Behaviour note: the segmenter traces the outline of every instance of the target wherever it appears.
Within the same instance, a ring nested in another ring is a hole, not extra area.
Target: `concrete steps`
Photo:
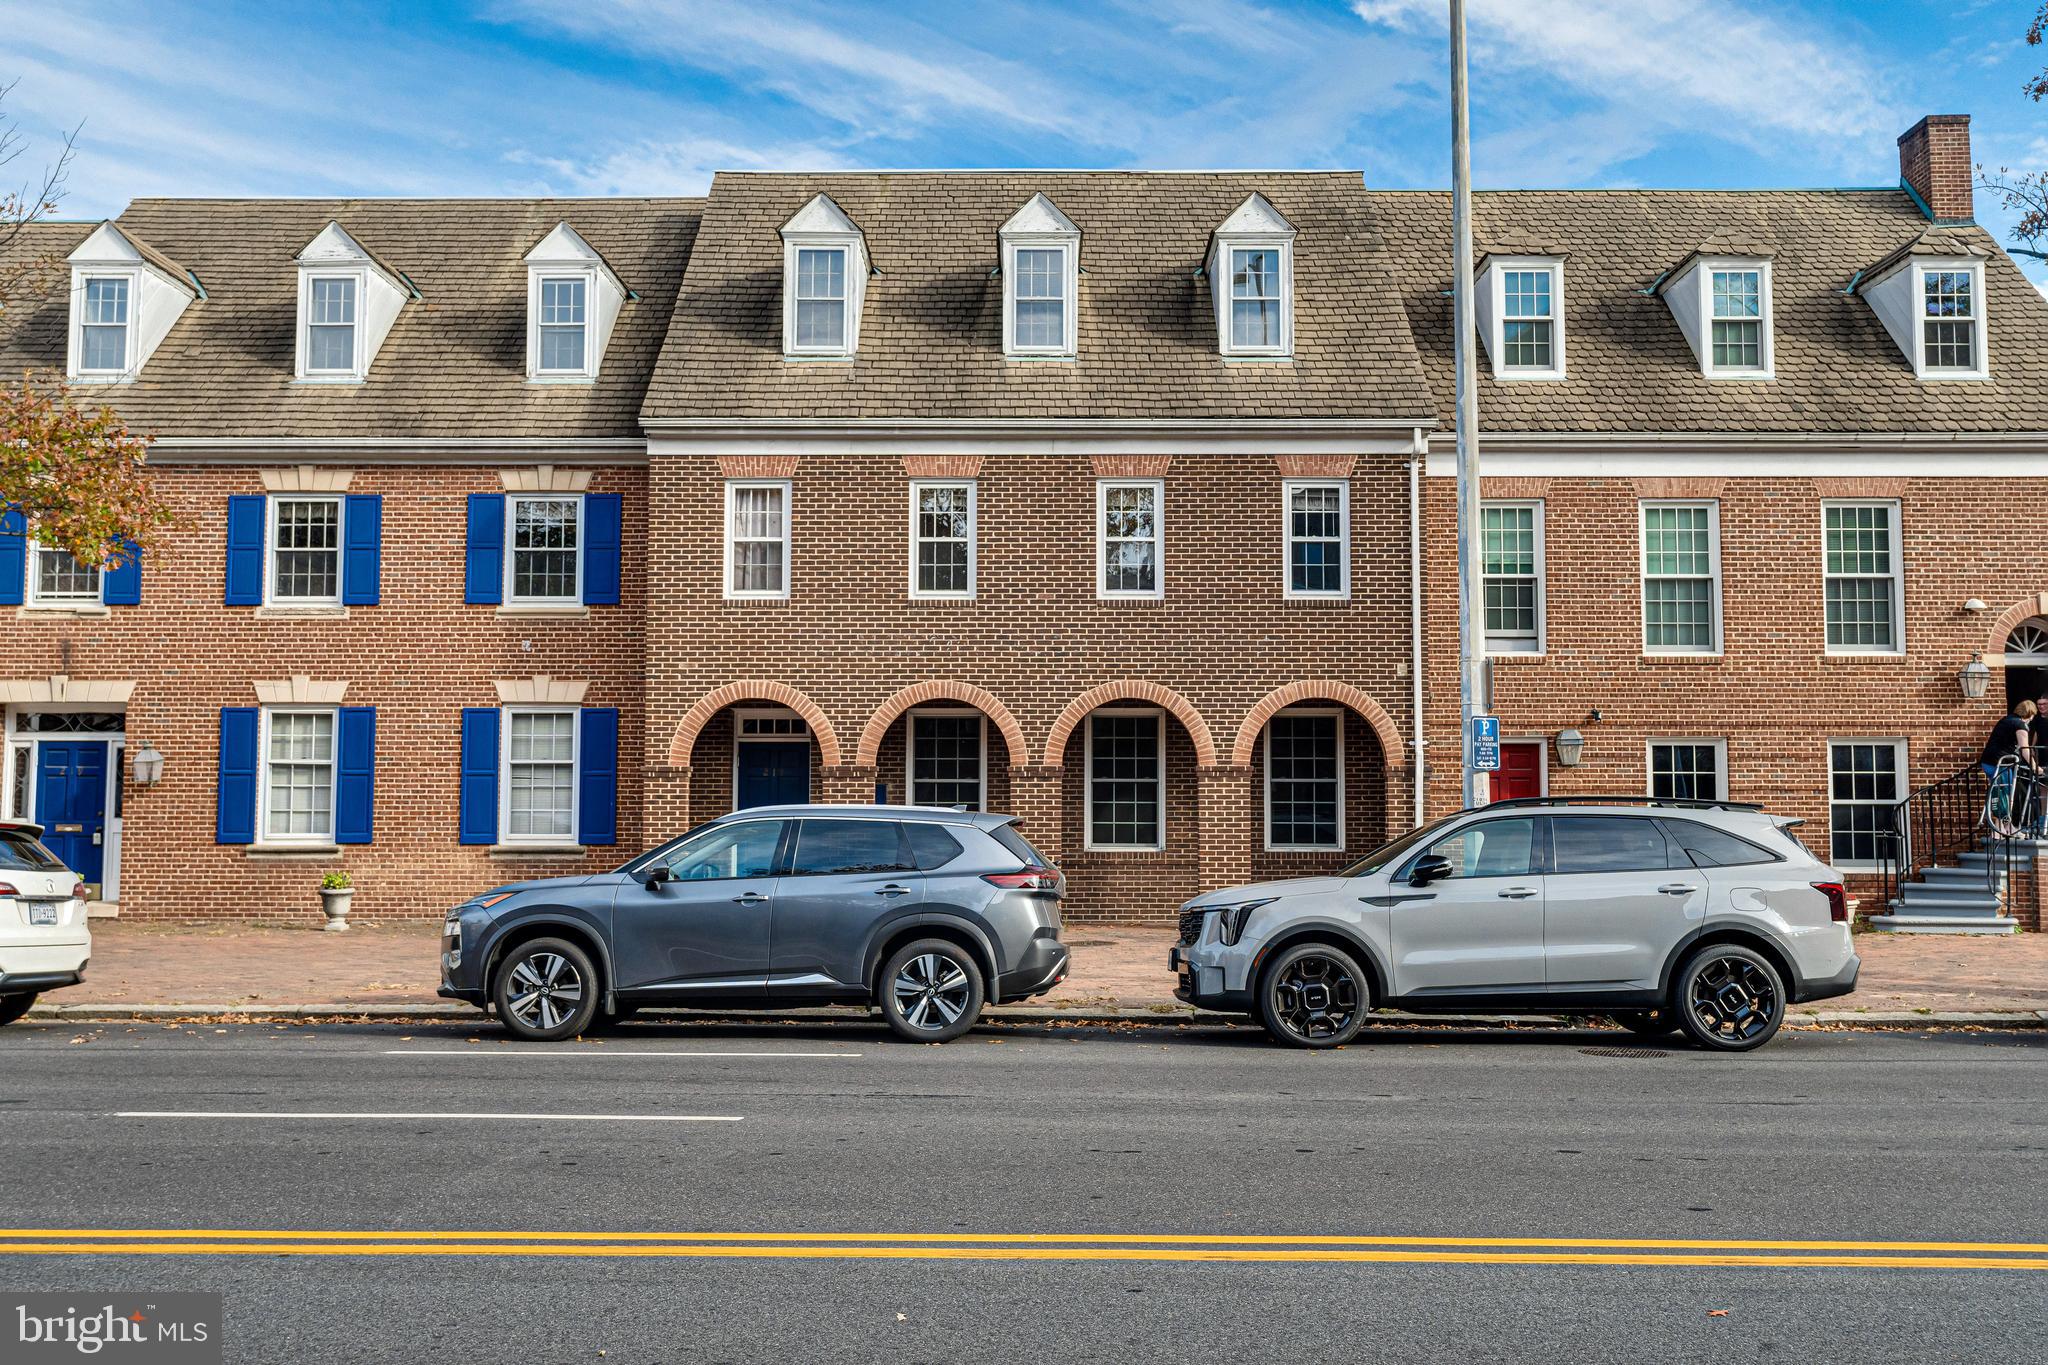
[[[1957,856],[1954,864],[1926,868],[1917,881],[1902,884],[1887,913],[1873,916],[1867,921],[1874,930],[1899,933],[1984,935],[2005,935],[2017,932],[2019,921],[2007,912],[2004,866],[2006,849],[1966,852]],[[2048,852],[2048,840],[2014,840],[2010,850],[2017,867],[2034,867]]]

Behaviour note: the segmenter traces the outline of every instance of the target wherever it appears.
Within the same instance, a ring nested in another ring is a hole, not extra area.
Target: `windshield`
[[[1448,824],[1466,813],[1461,811],[1427,824],[1377,848],[1338,873],[1340,877],[1351,878],[1374,873],[1397,861],[1420,843]]]

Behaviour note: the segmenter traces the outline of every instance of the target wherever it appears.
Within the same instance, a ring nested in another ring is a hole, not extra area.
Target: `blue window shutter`
[[[121,562],[108,564],[103,571],[103,601],[110,606],[126,606],[139,605],[141,593],[141,553],[139,547],[124,539],[118,543],[118,552],[122,557]]]
[[[254,842],[258,783],[258,708],[231,707],[220,710],[220,739],[217,788],[217,844],[249,844]]]
[[[371,707],[343,707],[338,709],[337,778],[335,822],[335,843],[343,845],[373,842],[375,749],[375,709]]]
[[[466,588],[465,601],[473,605],[496,605],[502,602],[505,529],[505,500],[503,494],[471,494],[468,498],[468,526],[465,565]]]
[[[617,708],[584,708],[581,713],[579,748],[579,843],[588,846],[616,844],[617,840],[617,786],[619,714]]]
[[[266,498],[260,495],[239,495],[228,498],[225,605],[261,606],[263,598],[263,575]]]
[[[494,708],[465,708],[462,713],[460,751],[459,842],[466,845],[489,845],[497,842],[500,711]]]
[[[9,509],[0,513],[0,605],[21,605],[24,600],[26,572],[26,522],[24,514],[19,509]]]
[[[620,599],[622,517],[621,496],[616,494],[592,494],[584,498],[583,600],[586,605],[617,605]]]
[[[344,546],[341,599],[344,605],[375,605],[380,601],[382,495],[352,495],[345,496],[344,515]]]

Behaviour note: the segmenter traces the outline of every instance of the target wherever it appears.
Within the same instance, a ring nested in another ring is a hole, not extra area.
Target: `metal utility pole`
[[[1451,90],[1453,109],[1453,159],[1454,305],[1456,394],[1457,514],[1461,696],[1461,746],[1464,807],[1478,805],[1479,776],[1474,761],[1474,717],[1486,714],[1483,594],[1476,373],[1472,348],[1475,329],[1473,310],[1474,271],[1469,152],[1470,141],[1465,0],[1450,0]]]

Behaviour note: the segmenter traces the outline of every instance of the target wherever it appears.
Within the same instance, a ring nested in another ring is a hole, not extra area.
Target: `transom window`
[[[1087,742],[1087,844],[1090,849],[1156,850],[1163,847],[1164,713],[1155,711],[1097,711],[1089,716]]]
[[[1483,503],[1481,510],[1481,527],[1484,592],[1484,627],[1487,651],[1494,653],[1536,653],[1542,651],[1543,607],[1541,508],[1540,503]]]
[[[267,731],[264,747],[264,838],[271,841],[331,842],[334,831],[335,751],[336,716],[332,710],[304,711],[268,710],[263,716]]]
[[[540,348],[539,371],[546,373],[582,373],[586,372],[588,281],[582,277],[544,278],[540,281],[539,316]]]
[[[797,251],[796,276],[796,311],[795,344],[798,349],[836,352],[846,349],[845,329],[847,294],[846,264],[848,252],[843,248],[803,248]]]
[[[975,485],[970,481],[952,482],[914,482],[911,487],[912,547],[912,597],[972,598],[975,591]]]
[[[573,497],[514,497],[510,499],[510,553],[507,560],[509,601],[520,603],[574,602],[579,600],[581,498]]]
[[[1905,744],[1895,740],[1849,740],[1830,743],[1830,861],[1837,865],[1870,865],[1884,857],[1897,857],[1895,807],[1905,792]]]
[[[735,482],[727,484],[726,596],[730,598],[786,598],[789,594],[789,562],[790,558],[789,509],[790,485],[782,482]]]
[[[1553,310],[1552,273],[1549,269],[1504,271],[1502,278],[1503,308],[1502,332],[1503,364],[1507,369],[1554,369],[1553,347],[1555,314]]]
[[[740,738],[796,738],[809,736],[808,724],[793,712],[742,712],[738,718]]]
[[[1348,593],[1348,485],[1342,482],[1286,483],[1287,596],[1340,596]]]
[[[1883,503],[1824,504],[1826,645],[1830,651],[1885,653],[1900,650],[1900,559],[1896,531],[1897,504]]]
[[[1649,796],[1666,800],[1717,800],[1725,798],[1723,744],[1714,740],[1652,740],[1648,750]]]
[[[1065,349],[1066,272],[1064,247],[1020,247],[1014,252],[1015,270],[1013,313],[1013,348],[1022,351],[1053,351]]]
[[[1277,245],[1231,250],[1231,323],[1233,348],[1248,350],[1276,350],[1285,346],[1282,311],[1283,305],[1282,249]]]
[[[976,711],[913,711],[909,717],[909,762],[908,785],[910,805],[960,808],[976,811],[984,809],[985,778],[984,717]]]
[[[1715,370],[1759,370],[1765,368],[1762,271],[1755,269],[1723,269],[1711,271],[1711,364]]]
[[[1098,597],[1162,597],[1160,526],[1159,521],[1163,487],[1159,482],[1098,482]]]
[[[1923,368],[1929,370],[1972,371],[1978,369],[1977,346],[1978,311],[1974,272],[1969,270],[1927,270],[1922,274],[1923,310]]]
[[[576,737],[578,714],[574,709],[509,711],[505,728],[505,827],[508,841],[529,840],[547,842],[572,842],[576,823]]]
[[[1342,714],[1334,711],[1287,711],[1274,716],[1268,724],[1265,749],[1267,848],[1274,850],[1300,849],[1333,850],[1343,847]]]
[[[84,283],[81,315],[79,368],[81,372],[112,373],[127,369],[130,281],[125,277],[108,277],[88,277]]]
[[[357,279],[345,277],[313,277],[307,283],[307,309],[306,370],[310,373],[353,373],[356,361]]]
[[[1719,650],[1719,581],[1716,505],[1709,503],[1684,504],[1646,503],[1642,506],[1642,556],[1644,648],[1651,653],[1713,653]]]
[[[102,572],[99,567],[82,563],[69,551],[58,546],[34,546],[30,587],[31,605],[63,606],[100,603],[102,594]]]
[[[271,524],[271,601],[280,603],[331,604],[339,602],[341,527],[341,503],[337,497],[299,498],[273,497],[269,500]]]

